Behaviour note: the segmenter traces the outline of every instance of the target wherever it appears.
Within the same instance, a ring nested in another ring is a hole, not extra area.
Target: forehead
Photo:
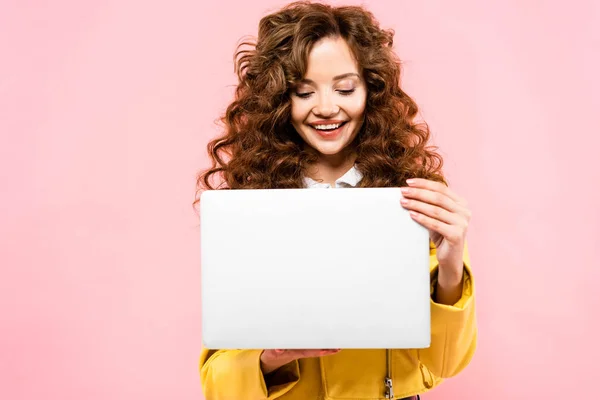
[[[314,44],[309,54],[306,75],[304,78],[316,81],[329,81],[335,76],[350,73],[359,73],[358,66],[352,51],[343,38],[324,38]]]

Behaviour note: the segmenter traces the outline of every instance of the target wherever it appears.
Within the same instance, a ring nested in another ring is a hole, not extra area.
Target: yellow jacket
[[[455,376],[468,365],[476,349],[477,333],[474,299],[474,286],[467,247],[465,245],[464,260],[465,267],[462,298],[452,306],[440,305],[431,300],[431,346],[426,349],[385,349],[345,350],[329,356],[296,360],[280,368],[265,381],[260,368],[260,355],[262,350],[210,350],[202,348],[200,363],[201,384],[206,400],[254,400],[267,399],[290,400],[368,400],[385,399],[386,388],[384,380],[386,376],[389,360],[395,400],[424,393],[441,383],[443,379]],[[435,246],[430,244],[430,265],[432,294],[437,282],[437,262]]]

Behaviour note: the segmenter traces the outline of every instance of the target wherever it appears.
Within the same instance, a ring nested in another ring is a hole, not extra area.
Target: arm
[[[443,183],[425,179],[407,179],[408,187],[402,187],[401,205],[410,211],[411,217],[430,231],[431,306],[431,343],[429,348],[416,350],[423,376],[426,382],[431,378],[435,380],[455,376],[467,366],[472,358],[476,347],[477,333],[474,303],[474,287],[466,241],[466,233],[471,217],[471,212],[468,207],[466,200],[457,195]],[[425,377],[425,368],[435,377]]]
[[[438,277],[438,264],[435,247],[431,244],[430,249],[431,293],[431,344],[429,348],[418,350],[419,359],[435,376],[442,378],[448,378],[456,375],[464,369],[470,362],[475,351],[477,340],[477,331],[474,301],[474,287],[468,252],[466,244],[463,258],[464,266],[462,275],[456,284],[450,284],[440,283]],[[450,305],[442,304],[450,301]]]
[[[249,399],[254,400],[266,400],[276,399],[289,391],[299,381],[299,364],[297,360],[283,366],[268,375],[263,375],[260,364],[260,356],[263,350],[210,350],[203,347],[201,352],[200,363],[200,370],[202,389],[206,400],[228,400],[232,399],[239,400]]]

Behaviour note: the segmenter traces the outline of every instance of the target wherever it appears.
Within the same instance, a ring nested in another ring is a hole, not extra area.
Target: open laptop
[[[424,348],[430,346],[430,302],[429,237],[427,229],[415,222],[400,204],[401,192],[399,188],[344,188],[329,189],[216,190],[203,192],[201,196],[201,256],[202,338],[205,348],[218,349]]]

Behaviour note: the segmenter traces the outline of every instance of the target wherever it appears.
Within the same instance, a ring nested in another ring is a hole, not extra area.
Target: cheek
[[[296,101],[292,101],[291,106],[291,118],[293,123],[296,124],[302,124],[306,118],[306,117],[308,113],[308,107],[300,102]]]
[[[345,108],[347,112],[351,118],[362,118],[365,110],[366,102],[366,98],[352,98],[354,99],[349,99],[347,103]]]

